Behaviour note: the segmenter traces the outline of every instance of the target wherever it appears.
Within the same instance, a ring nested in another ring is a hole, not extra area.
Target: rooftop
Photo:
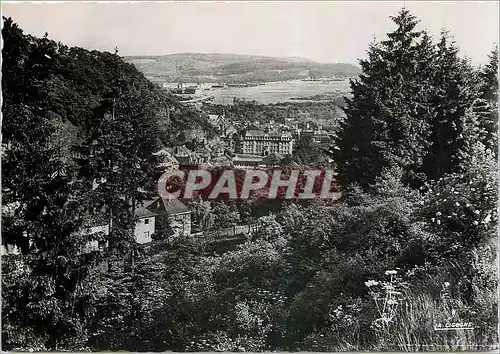
[[[172,154],[175,156],[189,156],[193,153],[185,146],[183,145],[181,146],[176,146],[173,148],[172,149]]]
[[[135,210],[135,215],[140,218],[147,218],[156,216],[158,214],[150,210],[143,206],[142,206]]]
[[[167,201],[166,199],[158,198],[144,205],[149,211],[154,210],[156,216],[158,213],[165,212],[170,215],[174,215],[179,214],[186,213],[190,212],[189,208],[183,203],[179,200],[174,198]]]
[[[264,158],[261,162],[263,164],[278,164],[283,160],[285,156],[279,153],[275,152],[272,153]]]

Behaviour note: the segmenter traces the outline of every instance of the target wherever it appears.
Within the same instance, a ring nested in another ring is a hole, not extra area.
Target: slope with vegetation
[[[59,55],[45,46],[54,42],[25,36],[8,21],[4,27],[4,110],[3,205],[16,205],[16,218],[3,209],[2,232],[13,237],[26,230],[37,246],[28,254],[2,260],[3,347],[12,350],[36,350],[227,351],[355,351],[362,350],[393,351],[496,350],[498,346],[496,248],[498,175],[497,170],[498,52],[493,51],[489,65],[476,69],[458,55],[457,47],[446,33],[435,42],[424,32],[416,31],[417,20],[404,8],[393,19],[396,29],[382,42],[370,45],[368,59],[361,62],[363,74],[351,84],[353,95],[348,101],[333,155],[341,172],[344,200],[332,206],[318,202],[308,206],[287,205],[279,214],[260,217],[260,230],[245,242],[222,254],[214,254],[195,238],[176,241],[163,250],[161,244],[153,250],[139,249],[131,267],[112,271],[87,268],[88,261],[75,256],[73,231],[87,203],[75,203],[86,198],[79,188],[80,160],[66,159],[56,128],[63,115],[46,103],[59,66],[36,68]],[[135,142],[135,130],[120,130],[113,122],[112,108],[100,103],[95,113],[88,113],[89,123],[82,138],[94,143],[97,155],[80,152],[89,175],[113,177],[113,168],[98,156],[116,156],[120,172],[129,172],[125,146],[146,150]],[[143,79],[128,79],[112,85],[107,97],[116,97],[115,115],[130,125],[135,117],[120,110],[122,105],[135,104],[137,111],[149,112],[139,100],[120,102],[119,98],[141,88],[155,98]],[[201,219],[213,220],[231,214],[231,220],[218,220],[226,224],[242,217],[244,211],[199,204],[196,212]],[[125,195],[143,175],[129,177],[108,186]],[[472,322],[473,330],[435,331],[434,326]],[[93,53],[110,59],[109,72],[121,61],[109,54]],[[146,164],[138,154],[133,161]],[[143,123],[154,124],[153,117]]]
[[[3,262],[2,294],[3,302],[3,347],[17,348],[25,343],[40,343],[46,348],[70,346],[74,337],[80,340],[86,319],[79,294],[82,280],[88,273],[94,260],[80,255],[80,251],[88,240],[78,231],[84,226],[105,219],[110,220],[112,227],[109,239],[110,255],[120,257],[134,249],[132,233],[135,222],[134,209],[153,187],[150,182],[155,160],[153,155],[162,145],[175,143],[176,136],[190,128],[207,130],[209,126],[205,119],[159,90],[131,65],[125,62],[116,54],[91,51],[54,42],[46,36],[39,38],[27,35],[10,19],[4,19],[2,59],[2,242],[19,246],[24,255],[10,257]],[[97,182],[99,188],[91,188]]]
[[[279,58],[259,56],[227,54],[181,53],[161,56],[135,56],[125,57],[126,61],[133,64],[151,80],[158,83],[167,82],[206,82],[249,83],[282,81],[312,78],[333,77],[346,78],[355,76],[359,74],[359,68],[353,65],[345,63],[338,63],[328,64],[318,63],[302,58]]]

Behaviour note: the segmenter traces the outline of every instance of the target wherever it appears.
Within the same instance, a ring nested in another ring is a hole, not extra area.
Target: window
[[[145,240],[146,239],[150,238],[149,237],[149,231],[145,232],[144,233]]]
[[[105,249],[107,245],[106,246],[106,241],[98,241],[98,246],[99,250],[103,250]]]
[[[149,219],[148,218],[144,220],[145,225],[146,224],[149,224]]]

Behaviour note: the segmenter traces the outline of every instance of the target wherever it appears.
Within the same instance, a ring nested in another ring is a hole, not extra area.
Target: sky
[[[395,15],[405,5],[420,21],[419,28],[428,30],[435,38],[444,27],[449,30],[464,54],[477,64],[485,63],[494,43],[498,43],[499,23],[499,6],[497,1],[484,2],[446,1],[426,2],[422,1],[366,2],[359,1],[343,2],[288,2],[275,2],[163,2],[98,3],[94,2],[12,3],[3,2],[2,7],[3,16],[10,17],[26,32],[38,36],[48,32],[50,38],[72,46],[109,51],[118,46],[120,55],[160,55],[176,53],[226,53],[260,55],[280,57],[297,56],[320,62],[344,62],[356,64],[359,58],[365,58],[368,45],[373,39],[383,40],[386,33],[395,28],[389,16]]]

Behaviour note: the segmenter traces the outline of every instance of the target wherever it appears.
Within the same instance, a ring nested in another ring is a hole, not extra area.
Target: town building
[[[4,256],[7,255],[16,255],[21,254],[21,252],[20,248],[16,245],[7,243],[8,244],[1,244],[0,249],[0,255]]]
[[[240,142],[240,137],[239,139],[238,131],[234,125],[231,124],[227,126],[222,128],[221,133],[221,139],[225,142],[227,146],[229,151],[234,152],[236,152]]]
[[[285,155],[292,154],[293,148],[293,139],[290,133],[268,133],[258,130],[248,130],[241,136],[240,147],[240,152],[244,154],[250,154],[266,156],[272,153],[279,153]]]
[[[217,127],[220,125],[225,123],[226,121],[225,116],[221,114],[209,114],[208,117],[208,121],[212,126]]]
[[[162,149],[152,154],[158,158],[158,165],[155,167],[163,169],[166,168],[173,169],[177,169],[179,166],[179,162],[170,152],[165,149]]]
[[[308,139],[316,143],[329,143],[332,141],[333,137],[332,133],[322,130],[307,130],[299,132],[299,137],[301,138]]]
[[[200,157],[203,162],[206,161],[208,161],[212,155],[212,149],[206,143],[204,144],[206,145],[197,147],[195,151],[194,152]]]
[[[146,244],[152,242],[153,236],[157,230],[156,225],[157,217],[162,214],[168,215],[169,222],[172,233],[169,237],[189,236],[191,233],[191,212],[186,205],[177,199],[173,199],[165,203],[160,197],[156,199],[144,201],[135,211],[135,215],[138,219],[134,228],[134,241],[140,244]],[[106,250],[108,246],[107,236],[109,236],[110,230],[110,225],[109,221],[97,221],[91,226],[86,227],[80,230],[80,235],[88,237],[88,241],[82,250],[82,253],[87,253]],[[10,245],[2,247],[2,252],[12,254],[16,252]]]
[[[235,154],[232,160],[232,165],[237,168],[248,169],[250,169],[255,168],[259,166],[261,162],[263,157],[262,156],[254,155],[239,154]]]
[[[196,164],[202,162],[199,155],[194,153],[188,148],[184,145],[180,146],[176,146],[172,148],[167,148],[166,151],[168,151],[179,163],[180,164]]]
[[[136,242],[140,244],[149,243],[152,241],[152,236],[155,232],[155,218],[157,215],[156,213],[143,206],[136,209],[135,214],[138,218],[134,230],[134,238]]]
[[[157,215],[164,214],[168,215],[170,227],[172,231],[171,237],[189,236],[191,233],[191,212],[187,206],[179,200],[174,198],[169,200],[160,198],[143,203],[147,209]]]
[[[110,233],[110,220],[103,217],[96,218],[86,226],[79,231],[80,236],[86,236],[87,241],[82,250],[82,253],[87,253],[106,250],[108,246],[108,237]],[[141,206],[134,213],[138,218],[138,219],[134,228],[134,241],[140,244],[148,243],[152,241],[152,236],[155,231],[155,213]]]
[[[282,164],[282,161],[286,158],[282,154],[275,152],[272,153],[266,156],[261,160],[260,165],[268,167],[273,166],[277,166]]]
[[[97,222],[92,226],[86,227],[80,231],[80,235],[84,236],[88,236],[88,241],[83,248],[82,253],[89,253],[95,251],[103,251],[107,248],[108,244],[107,237],[109,236],[110,230],[109,222],[102,222]]]

